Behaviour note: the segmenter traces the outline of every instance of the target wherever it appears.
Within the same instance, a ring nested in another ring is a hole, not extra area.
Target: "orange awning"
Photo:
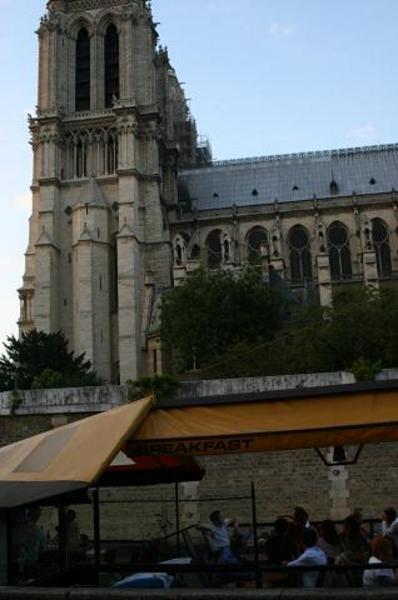
[[[150,397],[49,431],[10,445],[0,449],[0,508],[4,508],[28,504],[50,497],[73,492],[87,487],[97,482],[148,413],[153,405],[153,399]]]
[[[186,406],[179,408],[152,410],[128,444],[128,454],[133,455],[188,455],[195,456],[283,450],[394,441],[398,439],[398,387],[394,389],[376,389],[364,391],[353,390],[331,395],[324,393],[286,399],[269,399],[262,401],[203,406]]]

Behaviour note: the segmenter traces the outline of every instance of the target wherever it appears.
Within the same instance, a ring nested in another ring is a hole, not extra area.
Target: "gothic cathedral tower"
[[[154,305],[161,291],[171,286],[171,255],[167,214],[176,203],[176,174],[179,161],[188,164],[195,161],[196,130],[188,110],[182,89],[168,60],[167,51],[157,47],[157,35],[147,0],[50,0],[38,31],[40,54],[37,115],[30,117],[34,163],[32,188],[33,204],[23,286],[19,291],[21,303],[20,331],[34,328],[48,332],[63,330],[75,353],[85,352],[97,372],[107,381],[123,381],[156,370],[148,356],[148,334]]]

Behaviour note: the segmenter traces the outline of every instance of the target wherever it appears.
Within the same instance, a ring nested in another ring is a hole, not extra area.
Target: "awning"
[[[185,406],[181,408],[157,409],[151,411],[128,444],[128,454],[133,455],[154,455],[197,456],[270,451],[394,441],[398,439],[398,384],[393,389],[377,389],[359,390],[352,385],[352,390],[329,395],[320,391],[317,395],[304,390],[301,397],[285,399],[267,399],[262,401],[202,406]]]
[[[0,509],[30,504],[51,497],[69,493],[85,488],[96,483],[151,409],[153,402],[153,398],[146,398],[136,402],[81,420],[10,445],[0,449]]]
[[[131,460],[131,464],[126,464],[112,465],[105,470],[98,482],[99,487],[140,486],[194,481],[199,481],[203,479],[205,472],[194,458],[187,456],[178,457],[176,456],[160,456],[156,457],[135,457]]]

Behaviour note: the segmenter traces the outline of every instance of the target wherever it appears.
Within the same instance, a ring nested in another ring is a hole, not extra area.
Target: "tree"
[[[353,371],[360,379],[371,378],[382,368],[396,367],[398,363],[398,294],[390,290],[377,291],[361,288],[338,295],[332,308],[323,308],[315,304],[299,309],[268,343],[255,346],[244,344],[237,345],[215,365],[206,370],[204,376],[217,377],[250,376],[334,371],[341,370]]]
[[[75,356],[74,352],[68,351],[68,344],[67,340],[62,332],[48,334],[42,331],[32,330],[22,334],[20,340],[10,335],[5,345],[6,353],[0,357],[0,390],[8,390],[16,388],[27,389],[45,387],[61,387],[93,385],[100,385],[101,381],[91,369],[91,363],[85,359],[85,354]]]
[[[197,270],[180,285],[165,295],[162,306],[161,333],[162,340],[166,347],[177,351],[182,359],[183,367],[202,366],[209,364],[217,357],[224,354],[231,346],[243,340],[252,344],[271,339],[283,316],[285,304],[281,295],[263,283],[259,270],[255,268],[248,268],[238,274],[222,270],[213,271]]]

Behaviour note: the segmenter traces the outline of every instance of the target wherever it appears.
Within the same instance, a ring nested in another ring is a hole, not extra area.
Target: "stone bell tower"
[[[38,30],[40,52],[37,114],[29,117],[34,157],[32,190],[33,204],[23,286],[19,291],[21,304],[20,331],[34,328],[48,332],[63,330],[76,353],[85,352],[99,374],[108,381],[124,381],[150,372],[160,359],[148,360],[148,333],[153,317],[152,312],[161,290],[171,286],[171,255],[167,212],[176,203],[176,173],[179,162],[192,163],[195,157],[196,133],[181,87],[168,59],[167,51],[157,47],[157,34],[147,0],[50,0]],[[187,130],[192,133],[187,146]]]

